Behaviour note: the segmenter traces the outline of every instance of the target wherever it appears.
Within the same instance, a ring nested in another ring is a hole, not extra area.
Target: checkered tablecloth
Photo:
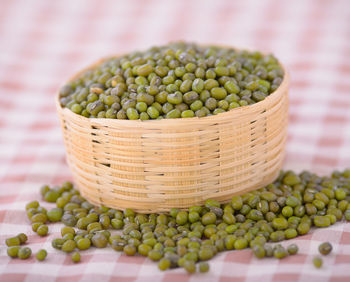
[[[160,273],[156,264],[142,257],[127,257],[109,249],[93,249],[83,252],[81,263],[73,265],[69,258],[51,247],[51,240],[58,236],[60,225],[51,225],[49,237],[40,238],[32,232],[24,211],[25,203],[38,197],[38,189],[43,183],[56,184],[72,177],[65,161],[62,138],[54,105],[54,95],[59,85],[78,70],[99,58],[107,55],[125,52],[181,39],[205,43],[215,43],[260,50],[274,53],[291,72],[290,105],[290,123],[285,168],[299,171],[306,169],[322,174],[330,173],[332,169],[350,167],[350,0],[290,1],[274,0],[262,1],[179,0],[175,1],[155,0],[136,1],[92,0],[37,0],[0,0],[0,281],[227,281],[350,281],[350,224],[339,223],[329,228],[318,230],[294,240],[300,248],[300,254],[279,261],[275,259],[256,260],[250,250],[232,251],[219,254],[210,263],[211,269],[208,274],[187,275],[182,268]],[[35,253],[39,248],[46,248],[49,254],[45,262],[37,263],[34,257],[25,261],[8,259],[4,239],[20,232],[26,232],[29,236],[29,245]],[[334,252],[324,259],[324,268],[317,270],[312,266],[312,259],[321,241],[330,241],[334,247]]]

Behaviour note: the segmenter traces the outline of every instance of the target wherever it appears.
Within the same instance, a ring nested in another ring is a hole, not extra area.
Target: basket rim
[[[135,120],[121,119],[99,118],[89,118],[75,113],[67,108],[63,108],[60,103],[59,98],[59,90],[55,96],[55,103],[57,112],[60,114],[87,122],[99,123],[100,124],[106,123],[116,125],[120,124],[127,125],[133,125],[137,124],[142,125],[148,124],[152,125],[169,124],[173,124],[181,125],[182,123],[187,124],[191,121],[193,122],[200,121],[210,121],[214,122],[217,120],[218,122],[222,119],[226,117],[237,115],[238,116],[245,112],[252,112],[256,109],[260,108],[264,104],[271,102],[288,90],[290,79],[289,73],[283,64],[279,60],[279,63],[283,70],[284,74],[282,82],[278,88],[274,92],[269,95],[262,101],[260,101],[254,104],[235,108],[223,113],[216,115],[201,117],[182,118],[170,119],[165,119]],[[116,56],[109,56],[98,60],[94,63],[84,68],[80,71],[73,75],[67,82],[71,81],[84,72],[93,68],[104,61]]]

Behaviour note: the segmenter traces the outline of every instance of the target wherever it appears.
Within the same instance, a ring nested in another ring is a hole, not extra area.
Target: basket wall
[[[234,195],[262,187],[276,178],[282,166],[287,133],[288,111],[288,88],[289,78],[287,72],[280,87],[263,101],[249,106],[237,108],[222,114],[202,118],[153,120],[145,121],[138,120],[94,119],[85,118],[61,107],[57,98],[56,103],[61,123],[68,162],[72,172],[74,180],[83,196],[93,203],[119,209],[131,208],[139,212],[165,212],[174,207],[183,208],[202,204],[207,198],[216,199],[223,202],[228,200]]]

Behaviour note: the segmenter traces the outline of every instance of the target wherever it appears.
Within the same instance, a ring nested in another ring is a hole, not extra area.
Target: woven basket
[[[62,128],[68,163],[73,174],[73,178],[82,195],[94,204],[120,209],[131,208],[138,212],[165,212],[175,207],[182,208],[203,204],[205,200],[210,198],[224,202],[229,200],[232,196],[265,186],[276,178],[282,165],[287,134],[288,110],[288,93],[289,77],[286,71],[283,81],[277,90],[261,102],[244,107],[240,107],[218,115],[200,118],[148,120],[89,119],[60,106],[58,94],[55,100]],[[92,68],[102,62],[99,61],[88,69]],[[74,77],[80,76],[81,72]]]

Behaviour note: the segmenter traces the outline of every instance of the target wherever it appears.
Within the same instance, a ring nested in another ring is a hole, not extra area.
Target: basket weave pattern
[[[287,134],[288,110],[288,90],[289,78],[287,72],[281,86],[264,100],[253,105],[238,108],[218,115],[201,118],[152,120],[146,121],[137,120],[91,119],[75,114],[68,109],[61,107],[57,97],[56,104],[61,123],[68,162],[72,172],[74,180],[82,195],[92,203],[120,209],[131,208],[139,212],[165,212],[174,207],[183,208],[202,204],[207,198],[216,199],[223,202],[228,200],[234,195],[262,187],[276,178],[282,165]]]

